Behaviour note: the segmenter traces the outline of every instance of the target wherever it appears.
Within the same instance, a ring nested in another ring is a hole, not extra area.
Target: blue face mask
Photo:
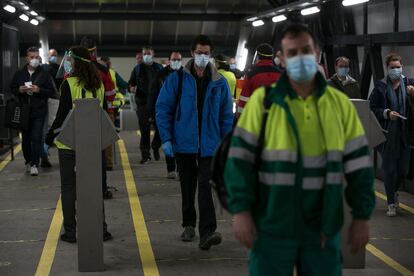
[[[313,79],[318,70],[318,66],[316,62],[316,57],[313,55],[301,55],[286,59],[286,68],[288,76],[294,81],[300,83],[309,81]]]
[[[72,65],[70,61],[65,60],[63,64],[65,73],[67,74],[71,74],[73,70]]]
[[[390,78],[391,79],[393,80],[400,79],[402,75],[402,68],[395,68],[393,69],[388,69],[388,74]]]
[[[338,68],[337,69],[337,75],[340,77],[345,77],[347,76],[349,72],[349,68],[347,67],[340,67]]]
[[[229,66],[231,70],[235,70],[237,67],[237,65],[235,64],[230,64]]]
[[[152,63],[153,59],[153,56],[151,55],[144,55],[143,58],[144,63],[148,64]]]
[[[194,59],[195,61],[196,66],[203,69],[208,65],[210,57],[207,55],[202,54],[200,55],[196,54]]]
[[[181,67],[182,66],[181,61],[177,60],[174,60],[170,62],[170,67],[174,70],[179,70]]]
[[[57,60],[57,57],[56,56],[52,56],[49,58],[49,62],[53,64],[56,64]]]

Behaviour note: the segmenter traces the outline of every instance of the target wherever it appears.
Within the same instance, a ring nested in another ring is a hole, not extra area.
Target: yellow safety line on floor
[[[9,153],[6,157],[5,159],[0,162],[0,172],[6,167],[11,160],[11,153]],[[22,148],[21,149],[21,144],[18,144],[14,149],[14,156],[15,156],[20,152]]]
[[[50,273],[54,259],[56,250],[63,221],[63,216],[62,212],[61,199],[59,198],[50,226],[42,252],[42,254],[38,264],[35,276],[46,276]]]
[[[132,215],[136,238],[144,274],[146,276],[158,276],[159,274],[158,268],[155,259],[151,244],[144,217],[140,203],[137,190],[135,181],[130,164],[124,141],[119,139],[118,143],[119,149],[125,180]]]
[[[405,210],[413,214],[414,214],[414,208],[411,207],[407,205],[400,202],[399,204],[400,208]],[[375,191],[375,195],[379,198],[383,200],[387,201],[387,199],[386,195],[383,194],[377,191]]]
[[[367,250],[372,254],[384,262],[389,266],[398,272],[405,276],[414,276],[414,272],[411,271],[404,267],[393,259],[388,256],[385,254],[380,250],[371,244],[369,242],[366,247]]]

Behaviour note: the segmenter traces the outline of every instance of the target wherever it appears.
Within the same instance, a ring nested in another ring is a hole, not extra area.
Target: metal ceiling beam
[[[386,33],[366,35],[346,35],[334,36],[326,39],[324,42],[325,45],[352,45],[369,46],[378,44],[383,45],[414,45],[414,31],[404,31],[406,32],[390,33]]]
[[[251,14],[213,13],[164,13],[160,13],[156,12],[152,13],[132,12],[124,13],[126,12],[53,12],[49,12],[44,15],[49,20],[60,20],[58,21],[67,20],[120,20],[145,21],[151,20],[164,21],[210,21],[231,22],[229,21],[238,22]]]

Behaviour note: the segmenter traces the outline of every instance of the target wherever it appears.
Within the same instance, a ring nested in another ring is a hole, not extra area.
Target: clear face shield
[[[91,60],[83,58],[79,56],[78,56],[71,51],[66,51],[64,56],[62,60],[56,75],[56,78],[59,79],[65,78],[69,76],[73,73],[75,67],[75,63],[74,59],[75,59],[89,63],[91,62]]]

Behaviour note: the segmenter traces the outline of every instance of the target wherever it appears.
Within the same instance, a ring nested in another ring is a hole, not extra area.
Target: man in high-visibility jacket
[[[225,170],[225,179],[229,197],[228,201],[230,211],[233,215],[233,225],[236,238],[245,246],[251,249],[249,264],[250,268],[250,275],[292,275],[295,265],[300,275],[341,275],[340,244],[340,233],[343,222],[343,174],[347,182],[345,197],[352,210],[353,221],[349,230],[349,241],[352,251],[362,250],[368,242],[369,227],[368,222],[375,204],[375,197],[373,189],[374,177],[366,136],[354,106],[343,93],[327,85],[317,66],[316,59],[316,39],[307,27],[298,24],[288,26],[281,36],[283,59],[286,71],[267,94],[264,88],[256,90],[240,117],[233,135]],[[263,145],[260,155],[260,164],[255,165],[262,119],[264,112],[264,95],[272,104],[268,112]]]

